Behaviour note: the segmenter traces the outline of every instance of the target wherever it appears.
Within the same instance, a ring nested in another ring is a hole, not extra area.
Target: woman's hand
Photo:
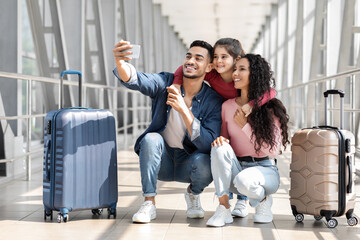
[[[217,137],[212,143],[211,146],[213,147],[218,146],[222,146],[224,142],[228,143],[230,142],[229,139],[227,139],[221,136]]]
[[[239,126],[242,128],[246,125],[247,121],[247,117],[246,117],[244,112],[240,109],[242,108],[238,108],[235,113],[234,116],[234,122]]]
[[[251,115],[252,110],[252,106],[251,106],[247,103],[248,104],[244,104],[241,108],[241,109],[244,113],[246,118],[247,117],[249,116],[250,113]]]

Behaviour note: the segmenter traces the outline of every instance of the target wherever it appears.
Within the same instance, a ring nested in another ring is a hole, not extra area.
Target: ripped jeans
[[[211,151],[211,168],[217,196],[221,197],[224,195],[229,195],[229,191],[238,194],[248,196],[250,206],[256,207],[265,196],[273,194],[278,190],[280,183],[280,176],[274,159],[260,160],[262,161],[247,162],[243,161],[239,162],[232,148],[227,142],[220,146],[213,147]]]

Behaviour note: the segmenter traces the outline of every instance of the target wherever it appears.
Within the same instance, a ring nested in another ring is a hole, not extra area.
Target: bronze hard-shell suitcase
[[[290,172],[291,186],[289,191],[291,208],[297,222],[302,222],[305,214],[313,215],[316,220],[318,220],[325,216],[329,228],[333,228],[337,226],[338,222],[335,218],[346,214],[348,225],[353,226],[358,223],[357,218],[353,216],[356,198],[354,181],[355,177],[354,157],[355,151],[355,139],[353,134],[347,130],[343,130],[343,105],[344,93],[340,90],[329,90],[324,92],[325,102],[325,125],[327,122],[327,98],[329,94],[339,94],[341,102],[340,107],[340,129],[331,126],[319,126],[311,128],[303,129],[295,133],[292,139],[292,157],[290,167]]]

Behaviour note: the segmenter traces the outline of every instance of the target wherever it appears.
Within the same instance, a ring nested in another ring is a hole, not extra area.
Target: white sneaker
[[[148,223],[152,220],[156,218],[156,208],[152,201],[145,201],[141,206],[139,210],[134,214],[132,220],[133,222],[142,223]]]
[[[185,198],[187,205],[187,217],[190,218],[204,218],[204,211],[201,206],[200,199],[200,195],[195,195],[191,193],[188,193],[186,189]]]
[[[268,223],[272,221],[273,220],[273,216],[271,211],[272,201],[273,203],[272,196],[270,195],[268,196],[266,196],[265,200],[264,200],[255,208],[254,221],[254,222],[259,223]]]
[[[212,217],[208,220],[206,224],[209,226],[217,227],[221,227],[225,225],[233,222],[233,218],[231,214],[230,208],[228,209],[224,208],[226,207],[222,205],[219,205],[216,210],[216,211]]]
[[[248,209],[246,203],[246,201],[244,200],[237,200],[237,202],[232,212],[232,215],[236,217],[242,217],[242,218],[247,216],[248,214]]]

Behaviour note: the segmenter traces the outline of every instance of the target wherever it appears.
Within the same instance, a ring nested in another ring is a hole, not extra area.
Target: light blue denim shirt
[[[209,153],[211,148],[211,143],[220,135],[221,121],[221,106],[224,100],[224,99],[206,84],[204,82],[200,91],[192,100],[192,112],[195,118],[192,124],[192,137],[186,130],[186,133],[182,143],[185,151],[189,154],[196,152]],[[168,94],[166,88],[173,83],[173,73],[163,72],[157,74],[140,72],[135,70],[135,68],[130,64],[132,70],[131,77],[128,82],[123,82],[118,75],[116,67],[113,71],[114,74],[120,81],[127,88],[139,91],[152,99],[152,121],[150,125],[145,131],[137,140],[134,149],[137,154],[139,151],[139,143],[146,134],[150,132],[161,132],[165,129],[168,119],[171,107],[166,104],[167,96]],[[182,94],[185,91],[181,88]]]

